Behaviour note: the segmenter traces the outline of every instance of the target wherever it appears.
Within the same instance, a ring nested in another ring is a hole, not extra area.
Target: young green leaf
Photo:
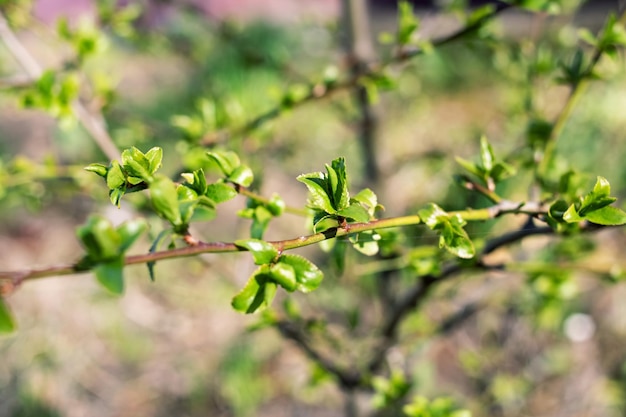
[[[486,172],[491,172],[494,166],[495,160],[495,156],[493,150],[486,137],[483,135],[480,140],[480,151],[482,166]]]
[[[93,163],[83,169],[87,170],[86,171],[92,172],[104,178],[106,178],[108,169],[108,167],[102,164],[97,163]]]
[[[430,229],[434,229],[443,219],[447,218],[448,214],[440,207],[434,203],[430,203],[424,208],[419,210],[418,214],[421,219]]]
[[[472,259],[475,255],[475,249],[473,244],[467,233],[463,228],[465,223],[461,217],[457,215],[449,217],[448,221],[442,222],[443,226],[441,230],[440,243],[440,247],[444,247],[451,253],[460,258],[467,259]]]
[[[400,45],[404,45],[410,43],[414,34],[419,26],[419,21],[416,15],[414,14],[412,4],[405,0],[398,2],[398,22],[397,43]]]
[[[273,216],[279,216],[284,212],[286,205],[283,199],[278,195],[277,194],[273,194],[268,204],[267,203],[267,208],[272,215]]]
[[[86,223],[77,229],[77,234],[88,254],[91,260],[95,261],[115,259],[120,254],[121,240],[120,236],[108,220],[101,216],[95,215],[90,217]]]
[[[123,166],[125,170],[129,175],[140,179],[148,183],[152,181],[151,163],[145,155],[140,150],[135,147],[131,147],[123,151],[121,157]]]
[[[15,331],[16,327],[15,321],[11,312],[9,308],[4,299],[0,296],[0,334],[6,334],[11,333]]]
[[[278,263],[290,265],[294,270],[296,275],[297,289],[298,290],[305,293],[311,292],[317,288],[323,279],[323,272],[317,268],[314,264],[302,256],[289,254],[279,256]]]
[[[431,203],[426,208],[419,210],[418,214],[424,223],[431,229],[437,231],[440,235],[440,239],[439,244],[454,255],[464,259],[469,259],[475,256],[475,249],[473,244],[463,227],[466,222],[458,215],[450,215],[435,204]]]
[[[331,166],[325,165],[328,173],[328,181],[331,200],[336,211],[337,210],[341,210],[347,207],[349,203],[349,197],[347,177],[346,167],[344,158],[337,158],[331,162]]]
[[[303,174],[297,177],[297,180],[305,184],[308,189],[310,194],[308,204],[310,208],[333,214],[336,212],[326,188],[326,175],[320,172],[314,172],[316,173]]]
[[[243,313],[250,314],[256,312],[257,310],[266,308],[270,306],[277,290],[277,284],[271,278],[268,265],[262,265],[249,279],[247,283],[241,291],[233,297],[231,304],[235,310]]]
[[[351,201],[358,202],[366,208],[368,213],[370,217],[374,217],[376,209],[380,207],[378,204],[378,200],[376,195],[371,189],[367,188],[362,190],[353,197],[352,197]]]
[[[254,177],[252,170],[248,166],[240,165],[231,172],[227,177],[228,181],[232,182],[232,183],[240,185],[244,187],[248,187],[252,184]]]
[[[128,221],[124,223],[117,228],[117,231],[121,239],[121,243],[119,249],[120,253],[124,253],[136,240],[139,236],[147,230],[148,226],[145,220],[141,219],[135,219],[137,220]]]
[[[251,237],[257,239],[262,239],[263,235],[269,224],[273,216],[269,210],[263,205],[260,205],[253,209],[252,216],[252,223],[251,227],[250,232]]]
[[[273,280],[287,291],[291,292],[295,291],[297,285],[296,278],[296,272],[292,266],[284,262],[279,262],[270,266],[270,275],[272,280]]]
[[[278,251],[273,245],[268,242],[262,240],[256,239],[248,239],[244,240],[238,240],[234,242],[236,246],[241,248],[246,249],[251,252],[254,258],[255,264],[260,265],[268,264],[272,262],[278,255]]]
[[[240,160],[237,154],[231,151],[217,152],[219,151],[211,151],[207,152],[207,156],[216,163],[221,170],[224,175],[228,177],[232,174],[234,170],[240,166]]]
[[[347,219],[362,223],[370,221],[370,216],[367,210],[363,206],[358,203],[356,203],[339,210],[336,214]]]
[[[154,174],[161,166],[162,164],[163,152],[162,148],[158,147],[152,147],[145,155],[146,159],[150,162],[148,167],[150,174]]]
[[[584,216],[588,213],[609,205],[618,200],[614,197],[610,197],[610,184],[604,177],[598,176],[597,181],[592,191],[586,195],[581,204],[581,206],[578,212],[580,216]]]
[[[123,268],[124,266],[123,257],[120,256],[116,259],[101,263],[100,263],[94,268],[94,272],[99,283],[113,294],[119,295],[123,294],[124,290]]]
[[[464,159],[460,157],[456,157],[455,159],[458,164],[463,168],[472,174],[480,178],[484,178],[485,174],[485,171],[480,167],[476,164],[470,161]]]
[[[122,185],[126,184],[126,177],[118,161],[112,161],[110,166],[107,171],[106,178],[106,182],[109,189],[112,190],[122,186]]]
[[[206,187],[205,195],[212,200],[217,204],[225,202],[232,199],[237,195],[237,191],[231,186],[223,183],[216,183],[210,184]]]
[[[182,225],[182,220],[178,200],[176,186],[171,180],[164,176],[157,175],[149,186],[150,193],[155,210],[161,216],[170,222],[173,226],[177,227]]]
[[[606,206],[591,212],[585,215],[585,219],[592,223],[608,226],[613,226],[622,225],[626,224],[626,212],[616,207]]]
[[[372,256],[378,253],[379,251],[378,241],[382,238],[380,235],[374,231],[368,231],[366,232],[362,232],[350,237],[349,239],[352,244],[354,249],[363,254],[367,256]]]

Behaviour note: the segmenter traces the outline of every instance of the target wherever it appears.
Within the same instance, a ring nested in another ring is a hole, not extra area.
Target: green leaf
[[[112,161],[111,165],[108,169],[106,176],[106,180],[108,188],[112,190],[118,188],[126,183],[126,177],[118,161]]]
[[[323,279],[323,272],[311,262],[302,256],[289,254],[279,256],[278,263],[288,264],[294,269],[296,276],[297,290],[306,293],[313,291],[318,287]]]
[[[593,223],[601,225],[610,226],[614,226],[626,224],[626,212],[618,208],[610,206],[606,206],[585,215],[585,219]]]
[[[350,197],[349,197],[345,159],[343,158],[338,158],[333,160],[330,167],[326,165],[328,176],[329,189],[331,192],[330,196],[335,210],[342,210],[348,206]]]
[[[358,203],[355,203],[337,212],[336,214],[345,218],[348,219],[364,223],[369,221],[370,217],[369,213],[363,206]]]
[[[94,272],[99,283],[113,294],[119,295],[123,294],[124,290],[123,268],[124,264],[123,257],[118,257],[117,259],[98,264],[94,269]]]
[[[236,168],[240,166],[240,160],[237,154],[231,151],[226,151],[222,152],[216,151],[207,152],[207,156],[216,163],[226,177],[230,176]]]
[[[448,214],[439,206],[433,203],[429,203],[425,208],[419,210],[418,214],[421,219],[430,229],[434,229],[440,222],[442,218],[447,218]]]
[[[408,43],[412,40],[413,35],[419,27],[419,19],[414,15],[412,4],[404,0],[398,3],[398,24],[397,41],[399,45],[404,45]]]
[[[117,231],[121,239],[121,244],[119,248],[119,252],[123,253],[134,243],[139,236],[147,230],[148,226],[145,220],[141,219],[136,220],[128,221],[124,223],[117,228]]]
[[[88,253],[90,258],[95,261],[114,259],[120,254],[121,240],[120,236],[108,220],[98,214],[90,217],[86,223],[77,229],[77,234]]]
[[[305,184],[308,189],[310,194],[308,202],[309,207],[315,209],[332,214],[336,213],[326,188],[326,176],[320,172],[314,172],[316,173],[303,174],[297,177],[297,180]]]
[[[0,296],[0,334],[6,334],[14,332],[16,328],[14,317],[4,299]]]
[[[251,227],[251,237],[257,239],[262,239],[263,235],[273,216],[272,216],[271,212],[262,205],[255,207],[253,212],[252,219],[253,221]]]
[[[284,211],[286,206],[284,201],[279,195],[275,194],[273,194],[268,204],[267,203],[267,208],[272,215],[275,216],[280,216]]]
[[[440,239],[439,244],[454,255],[464,259],[469,259],[475,256],[475,249],[473,244],[463,227],[466,223],[458,214],[454,215],[450,215],[438,206],[436,204],[430,203],[427,207],[418,211],[418,213],[423,222],[431,229],[440,233]]]
[[[131,147],[131,148],[124,150],[121,157],[123,167],[129,175],[134,177],[139,178],[148,183],[152,182],[152,173],[150,168],[151,164],[147,157],[140,150],[135,147]]]
[[[95,173],[100,176],[104,178],[106,178],[108,169],[108,167],[102,164],[96,163],[94,163],[84,168],[87,171]]]
[[[320,233],[332,228],[338,228],[339,224],[337,217],[334,215],[329,215],[323,212],[319,212],[323,216],[315,216],[313,223],[313,227],[314,233]]]
[[[251,252],[254,258],[255,264],[259,265],[268,264],[272,262],[278,255],[278,251],[273,245],[268,242],[262,240],[256,239],[248,239],[244,240],[238,240],[233,243],[237,246],[241,248],[246,249]]]
[[[292,292],[296,289],[297,285],[296,278],[296,273],[293,267],[285,262],[279,262],[275,264],[270,266],[270,275],[273,280],[287,291]]]
[[[482,166],[486,172],[491,172],[494,166],[495,161],[495,157],[491,146],[487,140],[487,138],[483,135],[480,140],[480,154],[481,158]]]
[[[367,188],[362,190],[353,197],[352,200],[360,203],[365,206],[370,217],[373,217],[378,206],[378,201],[377,196],[371,189]]]
[[[567,210],[563,215],[562,219],[568,223],[570,223],[579,222],[584,220],[584,218],[580,216],[579,215],[576,209],[575,204],[571,204]]]
[[[309,201],[309,207],[318,210],[331,214],[348,207],[350,199],[348,191],[346,170],[344,158],[338,158],[332,161],[331,165],[326,165],[327,173],[317,172],[298,176],[297,180],[305,184],[309,190],[310,194]]]
[[[461,217],[457,215],[450,217],[448,222],[444,222],[440,238],[440,247],[444,247],[451,253],[460,258],[467,259],[472,259],[475,255],[475,249],[473,244],[467,233],[462,227],[465,223]]]
[[[121,199],[125,193],[126,189],[126,187],[121,187],[123,188],[118,188],[110,190],[109,195],[110,200],[112,204],[116,205],[118,208],[120,205]]]
[[[157,213],[168,221],[176,227],[183,225],[178,201],[176,186],[171,180],[163,176],[155,176],[154,180],[150,183],[149,188],[152,202]]]
[[[464,159],[460,157],[456,157],[455,159],[458,164],[463,168],[469,172],[480,178],[484,178],[485,174],[484,170],[480,167],[479,167],[474,163]]]
[[[564,215],[568,210],[569,208],[566,201],[559,199],[552,204],[549,209],[549,213],[552,218],[558,221],[564,221]]]
[[[231,304],[236,311],[248,314],[253,313],[256,311],[270,306],[276,293],[277,287],[276,283],[272,281],[269,275],[269,266],[263,265],[250,277],[247,283],[239,293],[233,297]]]
[[[232,186],[222,183],[215,183],[213,184],[209,184],[206,188],[205,195],[216,203],[219,204],[230,200],[236,196],[237,192]]]
[[[373,231],[369,231],[363,232],[350,237],[349,239],[353,246],[355,250],[367,256],[372,256],[378,253],[379,249],[378,242],[381,238],[379,234]]]
[[[248,187],[252,184],[254,177],[252,170],[248,166],[240,165],[231,172],[226,178],[233,183],[240,185],[244,187]]]
[[[516,169],[512,165],[502,162],[497,162],[493,167],[490,173],[491,178],[496,182],[499,182],[516,174]]]
[[[610,196],[610,184],[604,177],[598,176],[596,183],[592,191],[587,194],[582,200],[579,205],[575,204],[570,205],[566,212],[564,213],[563,218],[566,222],[571,223],[579,222],[586,219],[594,223],[611,225],[614,224],[621,224],[621,210],[617,209],[609,208],[609,205],[616,201],[616,198]]]
[[[148,167],[150,174],[154,174],[161,166],[162,164],[163,152],[162,148],[158,147],[152,147],[145,155],[146,159],[150,162]]]
[[[581,204],[579,211],[579,215],[584,216],[588,213],[609,205],[618,200],[614,197],[610,197],[610,184],[604,177],[598,176],[596,183],[592,191],[586,195]]]

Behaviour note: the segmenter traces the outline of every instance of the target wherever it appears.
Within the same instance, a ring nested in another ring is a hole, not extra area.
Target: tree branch
[[[76,99],[72,104],[72,109],[76,117],[101,150],[109,159],[113,160],[118,158],[120,153],[106,129],[104,119],[101,114],[95,114],[89,111],[83,104],[80,99]],[[43,70],[37,61],[23,45],[15,35],[11,28],[5,16],[0,11],[0,39],[4,42],[8,49],[15,59],[22,67],[32,82],[40,78],[43,73]],[[19,79],[23,83],[25,79]]]
[[[418,225],[422,222],[419,216],[415,215],[406,216],[375,220],[364,223],[350,223],[315,234],[284,240],[269,242],[280,252],[307,246],[318,243],[324,240],[350,235],[361,232],[387,228]],[[198,241],[194,245],[144,254],[129,256],[125,258],[124,265],[133,265],[170,259],[194,256],[207,253],[221,253],[247,251],[247,249],[238,246],[231,242],[206,242]],[[521,203],[516,203],[505,200],[498,204],[484,209],[456,211],[447,212],[451,216],[460,215],[465,221],[482,221],[492,219],[505,214],[517,214],[530,213],[537,216],[546,213],[541,206]],[[17,285],[24,281],[53,276],[68,275],[84,272],[90,269],[85,267],[83,263],[77,262],[73,264],[36,269],[13,271],[0,271],[0,280],[10,280]]]
[[[310,83],[308,87],[309,93],[293,105],[299,106],[314,101],[329,98],[338,93],[353,89],[359,85],[361,77],[369,77],[378,74],[388,66],[403,63],[424,53],[424,49],[417,47],[413,49],[403,49],[386,61],[373,60],[369,62],[363,62],[361,70],[357,75],[353,73],[350,77],[343,81],[327,84],[321,82],[315,83]],[[200,141],[201,146],[224,142],[233,136],[245,135],[255,130],[265,123],[278,117],[283,113],[283,109],[280,105],[256,117],[247,123],[239,127],[212,132]],[[435,47],[440,47],[454,42],[474,32],[505,11],[513,7],[511,4],[499,3],[492,12],[449,35],[436,39],[431,43]]]

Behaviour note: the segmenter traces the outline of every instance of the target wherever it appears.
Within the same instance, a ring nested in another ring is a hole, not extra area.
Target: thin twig
[[[450,265],[443,269],[441,273],[436,275],[427,275],[420,277],[418,284],[409,289],[397,303],[379,330],[382,340],[375,353],[370,360],[368,368],[372,371],[376,370],[382,365],[387,350],[396,340],[399,327],[408,314],[416,309],[427,298],[435,284],[442,282],[449,278],[469,269],[488,270],[502,270],[502,265],[487,265],[482,262],[483,257],[499,248],[518,242],[531,235],[542,235],[555,233],[548,227],[536,227],[534,228],[525,228],[501,235],[487,242],[474,264],[466,266],[457,263]]]
[[[593,52],[591,59],[584,72],[585,76],[581,79],[571,85],[569,95],[563,107],[557,116],[553,123],[551,131],[539,163],[538,169],[538,173],[545,175],[549,164],[556,149],[557,140],[561,135],[565,127],[566,123],[569,119],[582,94],[589,84],[594,70],[605,52],[597,45]],[[626,18],[626,11],[622,11],[618,19],[623,25]],[[601,31],[605,30],[602,27]]]
[[[95,114],[87,109],[78,98],[72,104],[72,110],[77,118],[101,150],[109,159],[113,160],[119,157],[120,153],[106,129],[106,125],[104,119],[101,114]],[[5,16],[0,11],[0,37],[10,52],[32,81],[39,79],[43,73],[43,69],[34,57],[24,46],[19,40],[11,28]]]
[[[315,234],[284,240],[269,242],[280,252],[294,249],[318,243],[324,240],[350,235],[361,232],[387,228],[418,225],[423,222],[418,215],[411,215],[385,219],[375,220],[363,223],[350,223]],[[206,242],[198,241],[196,245],[125,257],[124,265],[133,265],[170,259],[194,256],[207,253],[221,253],[247,251],[247,249],[238,246],[232,242]],[[542,207],[534,205],[526,205],[522,203],[514,203],[506,200],[489,208],[473,210],[453,211],[447,213],[452,216],[460,216],[467,221],[483,221],[495,218],[505,214],[513,214],[530,213],[534,215],[545,214]],[[15,281],[19,276],[19,282],[52,276],[69,275],[86,271],[83,263],[77,262],[70,265],[27,270],[0,272],[0,279],[11,280]]]
[[[295,323],[287,321],[279,321],[275,326],[284,338],[291,340],[315,363],[323,369],[337,378],[342,388],[347,389],[352,389],[364,383],[358,371],[340,368],[334,360],[322,356],[311,344],[308,340],[307,336]]]
[[[425,53],[424,48],[416,47],[412,49],[404,48],[386,61],[374,60],[368,63],[364,63],[358,74],[353,74],[345,80],[329,84],[319,83],[311,83],[308,87],[309,93],[295,104],[299,106],[314,101],[329,98],[338,93],[353,89],[359,85],[361,78],[373,76],[379,74],[386,68],[390,66],[404,63],[409,60]],[[200,145],[210,145],[226,141],[233,136],[245,135],[257,129],[263,124],[280,116],[283,112],[283,105],[278,105],[241,126],[229,129],[225,129],[209,134],[200,141]],[[513,7],[511,4],[499,3],[492,12],[451,34],[434,40],[431,44],[435,47],[445,46],[474,32],[503,12]]]

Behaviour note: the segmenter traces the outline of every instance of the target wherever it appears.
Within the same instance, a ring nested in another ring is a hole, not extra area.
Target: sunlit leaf
[[[237,191],[231,186],[227,184],[221,183],[214,183],[206,186],[206,190],[205,195],[216,203],[222,203],[230,200],[237,195]]]
[[[278,262],[292,266],[296,274],[297,288],[299,291],[307,293],[316,289],[323,279],[323,272],[307,259],[298,255],[286,254],[279,257]]]
[[[278,251],[273,245],[268,242],[262,240],[256,239],[248,239],[244,240],[238,240],[233,243],[238,247],[246,249],[252,253],[256,265],[268,264],[274,260],[278,256]]]
[[[175,226],[180,226],[182,222],[181,214],[179,208],[176,186],[169,178],[162,176],[155,176],[154,181],[149,186],[150,193],[154,207],[157,213]]]
[[[248,167],[244,165],[240,165],[231,172],[227,177],[230,182],[240,185],[244,187],[248,187],[252,184],[254,177],[252,170]]]
[[[236,168],[240,166],[240,160],[237,154],[231,151],[217,152],[219,151],[210,151],[212,152],[207,152],[207,156],[217,164],[225,176],[230,176]]]
[[[270,266],[270,275],[272,280],[273,280],[287,291],[292,292],[296,289],[296,273],[294,268],[290,264],[283,262],[278,262]]]

